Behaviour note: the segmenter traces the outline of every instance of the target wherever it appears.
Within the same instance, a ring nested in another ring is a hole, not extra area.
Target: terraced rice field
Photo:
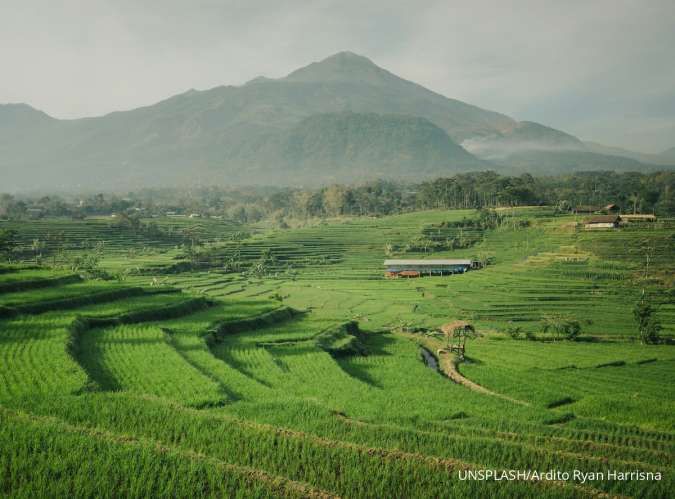
[[[152,224],[158,230],[142,229],[134,229],[120,225],[118,218],[100,216],[88,218],[84,220],[72,220],[68,218],[56,218],[33,220],[29,222],[15,221],[0,221],[0,229],[15,230],[15,258],[34,259],[38,255],[47,261],[63,261],[65,255],[91,254],[98,247],[105,251],[105,268],[115,271],[124,268],[132,270],[142,267],[153,268],[169,265],[181,254],[180,247],[191,242],[192,233],[202,244],[215,244],[222,241],[227,241],[235,234],[241,233],[245,229],[239,224],[228,220],[191,218],[186,217],[178,218],[165,217],[148,219],[143,222],[146,226]],[[39,249],[34,249],[33,242],[39,242]]]
[[[115,217],[90,217],[84,220],[73,220],[66,218],[55,218],[32,220],[28,222],[0,221],[0,229],[16,230],[18,243],[28,247],[34,239],[44,241],[47,251],[57,244],[56,238],[49,236],[60,235],[66,249],[79,249],[91,247],[101,241],[105,244],[107,251],[123,253],[134,247],[170,247],[183,241],[185,228],[200,233],[200,238],[208,242],[226,238],[229,234],[242,230],[242,226],[232,221],[212,219],[207,220],[184,218],[154,218],[145,220],[146,224],[152,223],[161,229],[162,233],[153,235],[145,231],[136,231],[121,225]]]
[[[268,497],[668,497],[675,485],[674,357],[671,344],[641,345],[637,340],[631,309],[644,290],[656,307],[666,340],[675,334],[672,282],[675,224],[667,220],[649,228],[590,233],[576,230],[573,217],[554,217],[549,209],[509,211],[512,225],[474,232],[470,248],[433,253],[434,257],[492,257],[493,265],[459,276],[390,280],[381,277],[385,251],[403,256],[406,242],[423,234],[444,239],[457,236],[451,222],[477,216],[474,211],[431,211],[377,219],[351,219],[287,230],[249,229],[253,236],[236,243],[239,258],[255,263],[266,252],[276,262],[257,274],[214,266],[194,272],[167,273],[171,264],[158,255],[148,275],[133,275],[123,282],[87,280],[64,271],[12,266],[0,271],[0,496],[110,495]],[[415,338],[427,338],[424,332],[402,335],[401,331],[431,329],[456,318],[471,321],[482,336],[468,343],[466,361],[458,364],[460,374],[486,389],[479,392],[455,383],[424,362]],[[602,472],[609,470],[649,472],[661,480],[551,480],[481,481],[459,479],[462,471],[479,469]],[[541,318],[558,313],[580,321],[582,341],[542,341]],[[215,262],[231,258],[232,241],[210,246]],[[642,246],[650,246],[652,270],[645,274]],[[124,266],[119,252],[111,251],[105,261]],[[505,331],[520,325],[521,339],[512,339]],[[207,229],[219,239],[220,221]],[[537,341],[524,339],[525,331],[539,336]]]

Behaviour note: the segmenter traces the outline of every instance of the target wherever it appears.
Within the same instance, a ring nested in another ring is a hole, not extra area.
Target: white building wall
[[[615,225],[612,223],[596,223],[592,224],[587,224],[585,225],[585,229],[589,230],[598,229],[608,229],[615,228]]]

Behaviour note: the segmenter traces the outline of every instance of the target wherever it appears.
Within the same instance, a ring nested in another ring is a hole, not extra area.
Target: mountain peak
[[[362,65],[377,66],[370,59],[366,57],[356,53],[349,51],[341,51],[325,58],[319,63],[329,63],[352,64],[358,64]]]
[[[389,79],[398,79],[396,76],[381,68],[366,57],[349,51],[341,51],[318,62],[314,62],[291,73],[284,79],[288,81],[321,82],[350,81],[357,81],[375,84],[380,84]]]
[[[267,77],[263,76],[258,76],[246,82],[245,85],[250,85],[255,84],[268,82],[273,80]]]

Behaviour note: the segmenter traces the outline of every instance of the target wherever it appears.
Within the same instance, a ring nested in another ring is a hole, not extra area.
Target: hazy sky
[[[382,67],[440,93],[525,120],[533,120],[568,131],[584,139],[651,152],[675,146],[675,0],[527,1],[341,1],[89,0],[0,0],[0,102],[26,102],[58,118],[89,116],[146,105],[191,88],[204,89],[223,84],[240,84],[258,75],[277,77],[339,51],[348,50],[365,55]]]

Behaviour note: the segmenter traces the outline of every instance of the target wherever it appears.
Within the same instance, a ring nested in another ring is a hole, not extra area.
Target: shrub
[[[581,332],[581,326],[580,322],[574,319],[568,318],[558,315],[551,315],[544,317],[541,323],[542,333],[553,335],[555,339],[559,339],[564,338],[570,340],[574,340],[578,338]]]
[[[646,344],[651,344],[658,343],[660,338],[661,325],[659,320],[655,316],[655,310],[644,298],[637,303],[634,309],[633,314],[638,327],[638,332],[641,343]]]
[[[521,326],[519,326],[509,325],[506,330],[507,334],[509,334],[510,337],[514,339],[518,339],[520,338],[523,331]]]

